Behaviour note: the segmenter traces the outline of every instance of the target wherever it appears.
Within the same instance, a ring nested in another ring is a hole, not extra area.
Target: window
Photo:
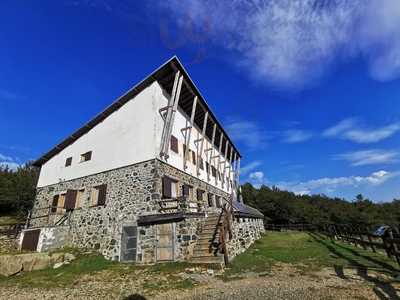
[[[91,206],[98,206],[105,205],[106,199],[106,195],[107,185],[105,184],[97,186],[93,188],[92,188],[91,192],[90,199]]]
[[[191,151],[192,157],[192,162],[195,166],[196,164],[196,155],[194,151]]]
[[[175,136],[171,135],[170,143],[170,147],[172,151],[178,154],[179,154],[178,144],[178,140]]]
[[[208,196],[208,205],[209,207],[213,207],[214,206],[213,195],[214,194],[209,193]]]
[[[82,155],[81,153],[80,162],[85,162],[91,160],[92,155],[92,151],[89,151],[83,154]]]
[[[217,170],[218,180],[221,180],[221,173],[218,171]]]
[[[162,197],[168,199],[172,199],[177,198],[177,190],[178,186],[177,181],[170,178],[166,176],[163,177],[162,186]]]
[[[59,195],[54,195],[50,206],[50,212],[54,214],[57,212],[57,208],[58,204]]]
[[[65,167],[71,166],[72,162],[72,157],[68,157],[66,160],[65,165]]]
[[[197,201],[199,202],[203,202],[204,200],[204,194],[205,192],[203,190],[197,189]]]
[[[212,172],[212,176],[215,177],[216,177],[216,169],[213,165],[211,168]]]
[[[199,164],[199,168],[202,170],[204,170],[204,161],[203,160],[199,155],[198,160]]]
[[[184,184],[182,187],[182,195],[188,200],[193,200],[193,188],[191,186]]]
[[[206,162],[206,172],[209,173],[210,171],[210,166],[208,162]]]
[[[221,208],[222,207],[221,198],[222,197],[216,196],[215,197],[216,203],[216,207],[219,208]]]

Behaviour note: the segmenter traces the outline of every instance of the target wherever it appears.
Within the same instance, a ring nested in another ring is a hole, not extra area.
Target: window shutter
[[[57,211],[57,207],[58,203],[59,195],[54,195],[51,207],[51,211],[52,213],[56,213]]]
[[[189,186],[185,184],[184,186],[183,184],[183,195],[184,197],[188,197],[189,196],[189,192],[190,188]]]
[[[171,179],[167,177],[163,177],[163,198],[172,198],[171,185]]]
[[[171,134],[170,146],[171,150],[178,154],[179,154],[178,143],[178,141],[176,137],[172,135]]]
[[[66,210],[70,210],[75,208],[75,206],[77,195],[77,190],[75,190],[69,189],[71,190],[67,190],[67,191],[65,199],[64,207]]]
[[[106,199],[106,197],[107,185],[105,184],[98,186],[98,199],[97,204],[100,205],[105,205]]]
[[[198,158],[199,166],[201,170],[204,170],[204,164],[203,159],[199,156]]]
[[[85,154],[86,161],[87,161],[91,160],[92,155],[92,151],[90,151]]]

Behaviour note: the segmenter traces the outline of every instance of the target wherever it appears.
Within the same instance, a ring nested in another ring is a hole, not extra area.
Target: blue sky
[[[340,1],[285,0],[253,1],[148,1],[140,6],[134,1],[97,0],[32,1],[2,1],[0,13],[0,164],[15,167],[39,156],[75,130],[171,56],[178,55],[216,114],[232,136],[244,156],[241,180],[251,182],[257,186],[262,184],[273,185],[299,193],[320,193],[352,199],[359,192],[376,201],[387,201],[400,196],[400,6],[399,0]]]

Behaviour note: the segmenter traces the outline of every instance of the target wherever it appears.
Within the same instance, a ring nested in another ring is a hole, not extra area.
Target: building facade
[[[237,195],[239,184],[240,162],[241,155],[212,112],[178,59],[173,57],[89,122],[35,162],[41,168],[34,207],[21,237],[21,248],[42,251],[65,246],[95,249],[111,260],[145,263],[188,260],[193,262],[216,263],[229,260],[244,250],[263,233],[263,215],[239,201]]]

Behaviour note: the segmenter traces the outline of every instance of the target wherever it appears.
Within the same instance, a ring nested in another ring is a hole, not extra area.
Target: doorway
[[[123,261],[127,262],[131,261],[134,262],[136,261],[137,249],[137,226],[124,226],[122,227],[121,248],[121,256],[120,260]]]
[[[175,223],[167,223],[165,224],[160,224],[156,225],[157,238],[156,255],[156,261],[174,261],[174,241]]]

